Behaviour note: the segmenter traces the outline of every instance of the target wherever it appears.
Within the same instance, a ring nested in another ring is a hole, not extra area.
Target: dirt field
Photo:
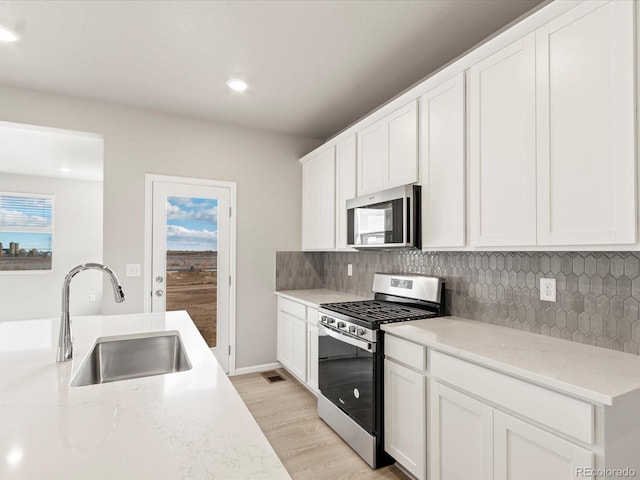
[[[31,270],[50,270],[52,263],[52,257],[18,257],[0,256],[0,271]]]
[[[167,278],[166,311],[187,310],[205,340],[210,347],[216,347],[216,328],[217,298],[217,270],[210,269],[216,266],[216,252],[168,252],[167,259]],[[202,265],[206,265],[207,270],[201,271]],[[171,268],[178,268],[178,264],[182,270],[171,270]]]

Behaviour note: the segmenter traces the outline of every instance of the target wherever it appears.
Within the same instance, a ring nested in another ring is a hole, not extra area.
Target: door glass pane
[[[167,247],[166,274],[166,311],[187,310],[209,347],[216,347],[217,324],[216,320],[217,306],[217,243],[218,227],[217,210],[218,204],[217,199],[169,196],[167,200],[167,232],[166,243]]]

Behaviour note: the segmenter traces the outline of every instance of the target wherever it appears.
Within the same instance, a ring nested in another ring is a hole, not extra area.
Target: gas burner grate
[[[426,310],[405,306],[395,303],[372,300],[370,301],[348,302],[344,302],[322,305],[322,308],[353,317],[365,321],[376,323],[411,320],[426,318],[437,315],[434,313]]]

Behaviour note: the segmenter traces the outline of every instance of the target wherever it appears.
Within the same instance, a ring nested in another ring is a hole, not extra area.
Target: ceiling
[[[13,174],[95,181],[103,181],[103,151],[104,145],[103,138],[99,135],[87,133],[18,124],[0,121],[0,172]]]
[[[0,45],[0,83],[132,105],[173,113],[277,132],[327,139],[540,3],[542,0],[281,0],[208,1],[176,0],[153,1],[141,0],[120,1],[84,0],[31,1],[0,0],[0,23],[15,30],[22,37],[18,43]],[[229,90],[225,82],[231,77],[243,77],[249,84],[249,90],[240,95]]]

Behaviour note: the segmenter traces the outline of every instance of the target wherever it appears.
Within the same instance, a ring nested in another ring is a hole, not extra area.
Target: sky
[[[20,249],[30,250],[34,248],[50,252],[52,248],[53,206],[53,199],[49,197],[33,197],[4,194],[0,194],[0,241],[3,245],[3,249],[8,249],[11,242],[18,242]],[[48,232],[22,232],[18,230],[23,227],[35,227],[48,229]]]
[[[217,199],[211,199],[187,197],[167,197],[167,250],[200,251],[217,251],[218,218],[217,213]]]

